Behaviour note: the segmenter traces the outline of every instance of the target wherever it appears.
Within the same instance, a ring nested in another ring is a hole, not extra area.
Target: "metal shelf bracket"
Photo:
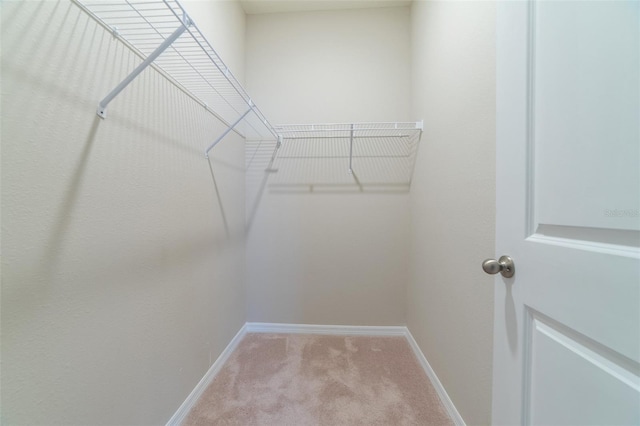
[[[248,114],[254,110],[255,105],[250,101],[250,108],[243,114],[232,124],[206,149],[205,154],[205,158],[209,158],[208,154],[210,150],[214,148],[225,136],[235,128],[235,126],[239,124]]]
[[[119,84],[103,99],[100,102],[96,111],[98,116],[102,118],[106,118],[106,109],[109,103],[141,73],[145,69],[176,40],[183,34],[192,23],[189,17],[184,13],[182,20],[182,24],[168,37],[140,64]],[[114,35],[117,35],[117,29],[114,30]]]

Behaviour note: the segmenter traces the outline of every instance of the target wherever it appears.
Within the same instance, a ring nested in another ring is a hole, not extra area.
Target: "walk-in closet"
[[[496,253],[496,192],[505,189],[496,176],[496,110],[504,111],[496,84],[500,39],[500,8],[496,2],[399,0],[10,0],[1,2],[2,278],[2,424],[71,425],[211,424],[216,425],[399,425],[490,424],[504,401],[496,361],[507,370],[505,354],[520,352],[522,342],[497,326],[511,314],[512,287],[518,304],[518,277],[532,271],[519,251]],[[622,347],[620,374],[637,394],[637,359]],[[632,277],[637,252],[606,248],[598,252],[622,257],[617,270]],[[538,34],[552,33],[546,8],[514,11],[539,16]],[[523,326],[551,330],[555,323],[536,312]],[[633,288],[610,295],[626,301],[620,316],[634,311]],[[627,52],[638,46],[612,33],[607,41]],[[551,400],[533,389],[530,413]],[[622,97],[639,83],[618,78]],[[619,190],[621,200],[637,199],[630,184]],[[637,225],[620,220],[611,226],[623,233]],[[608,11],[587,16],[627,16],[622,11]],[[632,391],[611,387],[620,401]],[[586,343],[584,347],[606,358],[608,353]],[[623,22],[618,28],[638,28],[638,21]],[[629,144],[621,161],[637,152]],[[612,202],[608,209],[637,208]],[[637,53],[629,68],[638,73]],[[617,354],[616,341],[606,342]]]

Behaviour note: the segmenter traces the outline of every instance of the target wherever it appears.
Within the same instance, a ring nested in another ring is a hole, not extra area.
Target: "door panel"
[[[531,316],[530,366],[529,379],[525,389],[528,396],[525,412],[530,424],[599,425],[628,425],[640,423],[640,411],[636,409],[640,396],[640,388],[638,384],[638,372],[633,363],[605,347],[554,322],[530,312]],[[576,380],[557,380],[562,377],[572,377]]]
[[[544,224],[607,229],[625,229],[640,230],[638,184],[640,180],[638,126],[640,78],[637,52],[640,48],[638,32],[638,2],[579,2],[535,1],[531,13],[532,37],[530,49],[532,142],[535,146],[535,216],[538,224]]]
[[[524,292],[521,303],[547,315],[577,332],[602,343],[625,356],[634,359],[640,359],[640,281],[637,258],[591,251],[590,246],[587,249],[553,245],[541,238],[533,239],[525,239],[523,255],[525,260],[531,259],[532,269],[528,275],[532,276],[532,281],[525,281],[523,272],[514,285],[523,282]]]
[[[515,277],[507,279],[497,275],[495,295],[493,423],[504,424],[640,424],[640,22],[640,1],[566,2],[498,2],[497,75],[497,256],[508,254],[515,260]]]

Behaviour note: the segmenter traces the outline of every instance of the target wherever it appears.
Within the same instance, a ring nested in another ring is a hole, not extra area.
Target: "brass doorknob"
[[[482,263],[482,267],[484,271],[488,274],[497,274],[499,271],[503,277],[510,278],[514,276],[515,270],[515,265],[511,257],[504,255],[497,260],[493,259],[487,259]]]

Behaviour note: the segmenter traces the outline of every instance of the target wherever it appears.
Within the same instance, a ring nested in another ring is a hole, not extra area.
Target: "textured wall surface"
[[[411,190],[412,241],[411,262],[411,276],[408,292],[408,326],[460,413],[468,424],[489,424],[491,417],[491,375],[493,336],[493,277],[483,273],[480,266],[483,259],[494,256],[495,238],[495,3],[489,2],[416,1],[412,7],[413,115],[425,119],[425,130]]]
[[[410,11],[408,7],[390,8],[328,11],[279,13],[247,16],[246,53],[246,74],[247,86],[254,99],[275,124],[358,121],[407,121],[410,108]]]
[[[250,228],[247,243],[248,320],[254,321],[329,324],[397,325],[405,322],[409,240],[408,190],[386,186],[385,160],[380,159],[377,180],[382,184],[375,193],[357,186],[354,177],[348,174],[348,158],[335,158],[349,152],[327,149],[322,157],[305,159],[309,152],[303,146],[287,160],[282,149],[270,175],[263,175],[264,165],[248,147],[247,205]],[[410,111],[410,21],[408,7],[382,9],[249,15],[247,19],[247,88],[258,104],[275,123],[296,123],[409,120]],[[302,181],[297,180],[299,168],[319,173]],[[268,160],[269,153],[256,150],[258,157]],[[336,184],[322,186],[323,178]],[[251,174],[258,164],[258,178]],[[332,168],[336,161],[344,165]]]
[[[149,68],[111,103],[106,121],[95,116],[96,103],[139,62],[138,58],[70,1],[3,1],[2,19],[2,424],[161,424],[168,420],[245,321],[244,262],[244,150],[242,140],[233,136],[217,147],[209,166],[202,150],[224,126],[157,72]],[[243,66],[244,13],[231,3],[196,5],[207,10],[194,16],[198,23],[211,16],[211,24],[233,44],[219,46],[230,63]],[[227,228],[222,218],[222,208],[227,215]]]

